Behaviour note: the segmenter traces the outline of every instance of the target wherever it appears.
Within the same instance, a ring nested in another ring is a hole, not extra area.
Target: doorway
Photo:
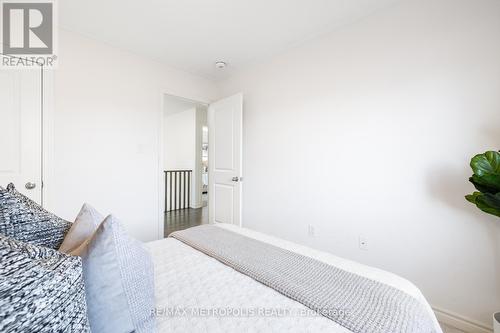
[[[208,137],[208,120],[207,111],[208,107],[206,104],[170,95],[164,95],[163,124],[164,131],[163,144],[164,193],[164,237],[175,231],[209,223],[208,204],[209,199],[208,192],[208,150],[209,146]]]

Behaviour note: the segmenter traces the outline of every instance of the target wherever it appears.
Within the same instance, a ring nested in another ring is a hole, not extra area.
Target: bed
[[[210,255],[181,240],[170,237],[163,240],[155,241],[147,244],[155,265],[155,287],[157,327],[159,332],[329,332],[344,333],[357,331],[348,329],[349,325],[339,323],[315,312],[301,302],[295,300],[259,281],[239,271],[219,258]],[[225,224],[217,224],[209,227],[233,233],[269,246],[277,247],[314,260],[377,283],[410,297],[422,309],[429,322],[424,331],[412,328],[406,331],[421,332],[442,332],[431,308],[418,288],[408,281],[389,272],[370,267],[247,229]],[[373,332],[403,331],[400,327],[389,329],[372,329]],[[411,314],[408,320],[410,324],[413,319]],[[368,331],[359,327],[358,331]],[[402,327],[412,326],[405,323]]]

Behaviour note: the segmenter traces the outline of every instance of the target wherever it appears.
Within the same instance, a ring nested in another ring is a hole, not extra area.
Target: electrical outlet
[[[368,249],[368,240],[366,236],[360,235],[359,237],[359,241],[358,246],[359,244],[359,249],[362,250],[367,251]]]
[[[313,225],[308,225],[308,236],[311,237],[315,237],[315,230]]]

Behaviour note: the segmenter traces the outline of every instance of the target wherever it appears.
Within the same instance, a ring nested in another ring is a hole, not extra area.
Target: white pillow
[[[93,234],[103,220],[105,219],[100,213],[89,204],[85,203],[81,209],[70,229],[64,238],[63,242],[58,250],[64,253],[73,255],[75,250],[91,238]]]
[[[153,264],[150,254],[145,250],[140,242],[128,236],[117,219],[110,215],[103,221],[89,241],[84,243],[74,253],[82,257],[86,297],[91,333],[121,333],[126,332],[151,333],[156,331],[154,312],[155,303],[154,294],[154,273]]]

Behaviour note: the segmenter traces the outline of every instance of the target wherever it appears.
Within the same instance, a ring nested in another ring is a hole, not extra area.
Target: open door
[[[0,123],[1,127],[0,134],[0,186],[4,187],[9,183],[14,183],[16,189],[38,203],[42,202],[42,184],[41,127],[42,123],[41,94],[41,70],[0,70]]]
[[[242,154],[242,114],[243,108],[242,104],[243,100],[242,94],[237,94],[211,104],[208,109],[209,143],[209,223],[227,223],[241,226]]]

